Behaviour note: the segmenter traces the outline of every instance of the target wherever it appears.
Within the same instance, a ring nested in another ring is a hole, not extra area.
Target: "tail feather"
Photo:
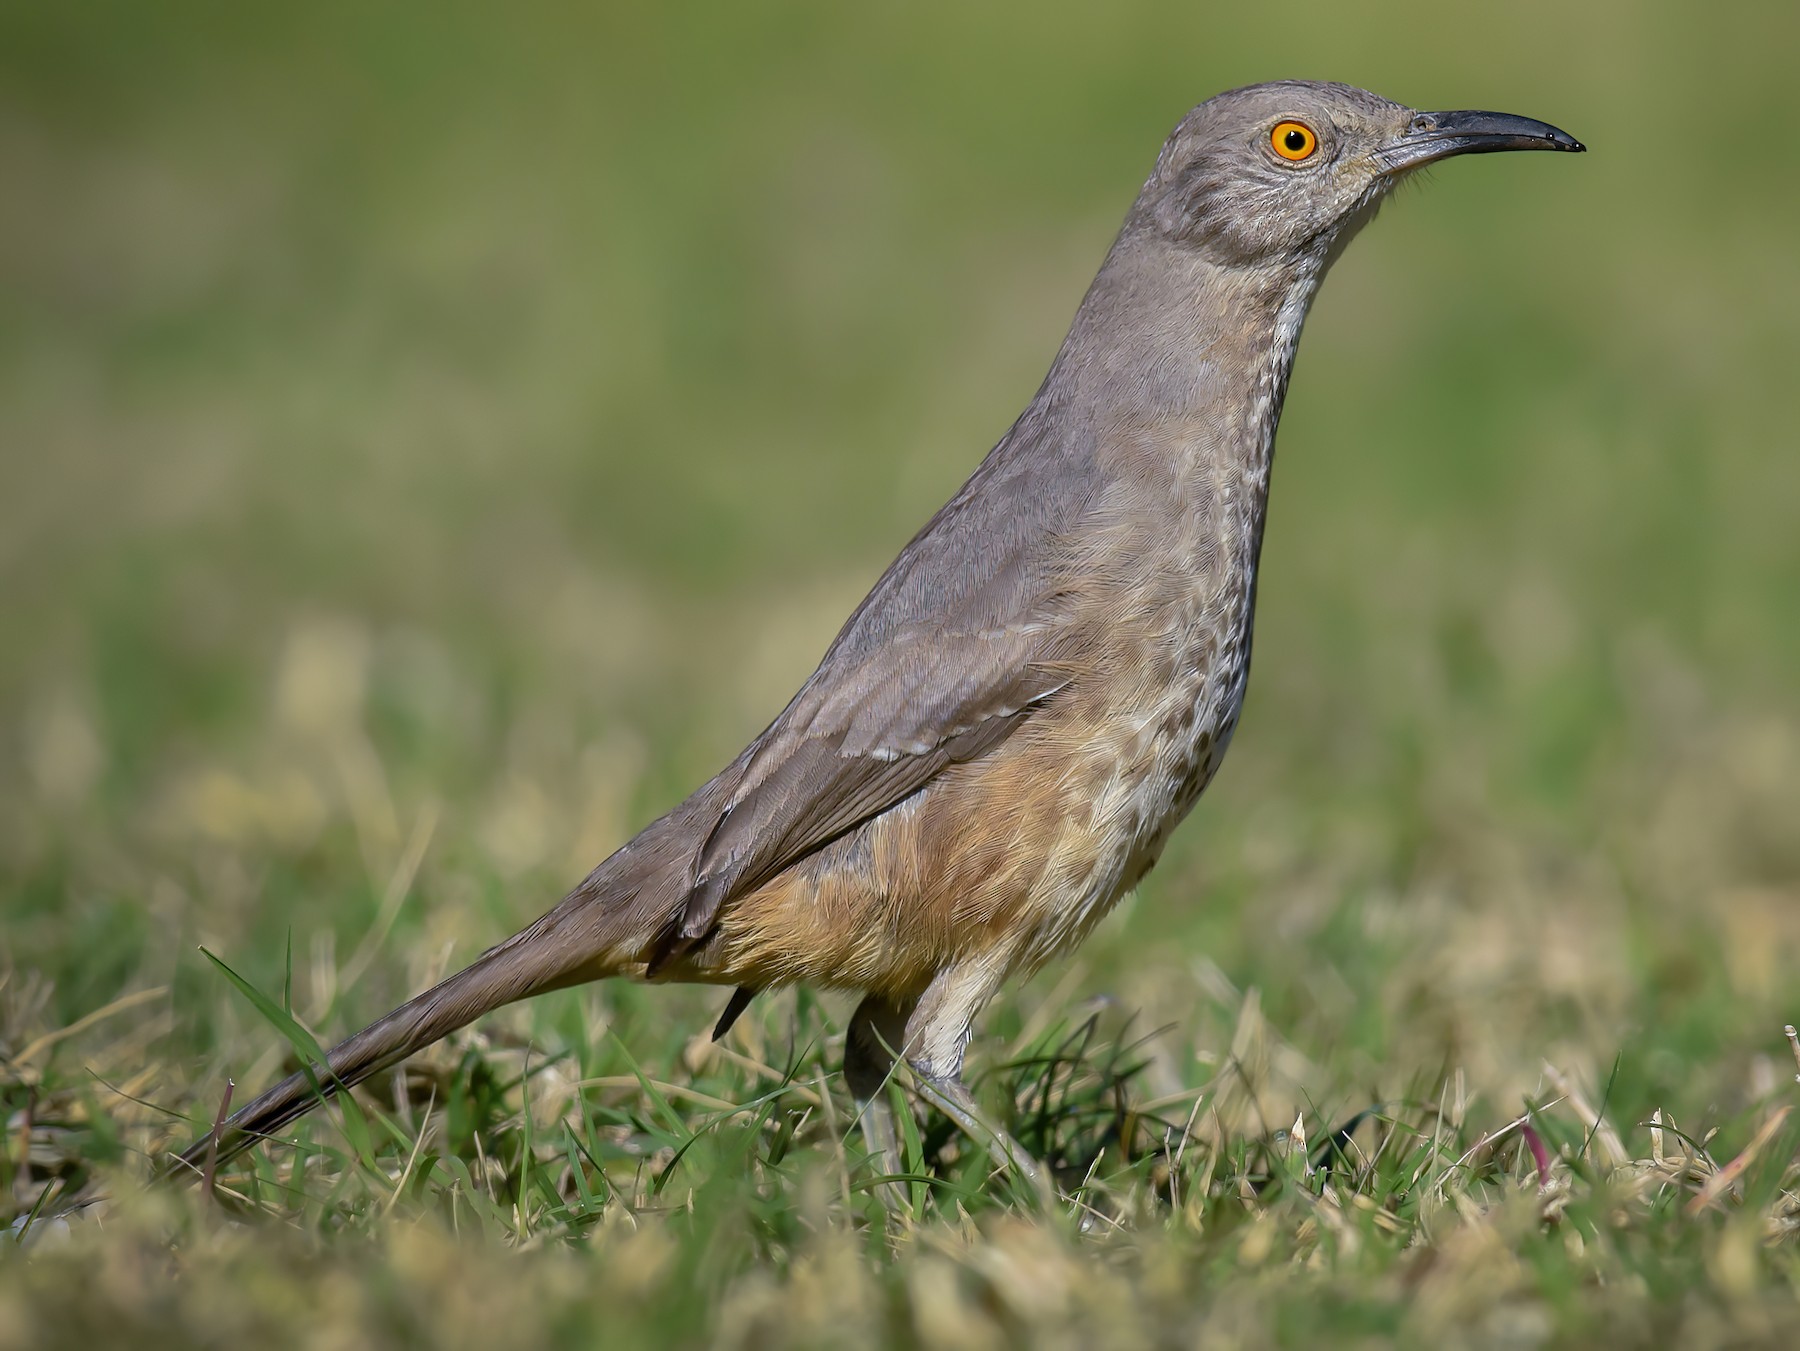
[[[227,1160],[284,1127],[327,1098],[354,1086],[495,1009],[537,994],[622,973],[643,975],[648,957],[675,918],[692,884],[691,865],[695,839],[703,839],[719,812],[719,801],[731,769],[649,826],[603,862],[556,907],[458,972],[340,1043],[327,1054],[328,1074],[315,1069],[292,1075],[234,1114],[217,1133],[217,1160]],[[195,1176],[213,1154],[215,1142],[211,1134],[190,1146],[164,1173]],[[728,971],[711,979],[731,979]]]
[[[471,964],[333,1047],[327,1054],[328,1074],[314,1067],[289,1076],[230,1117],[218,1133],[216,1159],[222,1163],[267,1138],[327,1099],[356,1085],[499,1007],[537,994],[614,974],[620,964],[607,945],[581,941],[584,924],[564,924],[579,907],[580,892],[556,910],[482,955]],[[212,1156],[215,1142],[210,1134],[192,1144],[164,1173],[194,1175]]]

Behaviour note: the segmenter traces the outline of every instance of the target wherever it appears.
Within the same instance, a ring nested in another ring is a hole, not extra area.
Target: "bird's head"
[[[1321,265],[1335,255],[1401,179],[1419,167],[1454,155],[1509,150],[1583,151],[1583,144],[1550,124],[1514,115],[1475,111],[1421,112],[1348,85],[1287,80],[1222,93],[1195,108],[1170,135],[1139,204],[1151,228],[1170,240],[1203,250],[1216,263],[1228,267]]]

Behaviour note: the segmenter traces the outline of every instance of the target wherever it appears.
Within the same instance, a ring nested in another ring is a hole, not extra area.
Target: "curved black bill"
[[[1585,146],[1569,134],[1549,124],[1522,116],[1471,110],[1416,114],[1404,133],[1377,153],[1385,172],[1392,173],[1456,155],[1518,150],[1585,151]]]

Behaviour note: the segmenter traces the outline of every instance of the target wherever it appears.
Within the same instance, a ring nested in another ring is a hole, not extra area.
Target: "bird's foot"
[[[911,1066],[916,1090],[919,1096],[950,1118],[966,1135],[989,1149],[1025,1184],[1039,1208],[1047,1211],[1055,1204],[1058,1194],[1050,1170],[1021,1145],[1002,1127],[987,1118],[960,1079],[932,1075],[916,1066]]]

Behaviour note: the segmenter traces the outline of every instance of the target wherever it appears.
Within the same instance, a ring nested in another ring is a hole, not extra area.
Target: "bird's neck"
[[[1185,435],[1157,439],[1175,455],[1186,451],[1192,463],[1166,466],[1178,478],[1186,470],[1265,492],[1275,433],[1303,323],[1328,259],[1258,269],[1226,268],[1177,243],[1122,235],[1083,301],[1047,385],[1091,426],[1185,428]]]
[[[1202,595],[1229,595],[1233,630],[1249,633],[1274,454],[1274,438],[1299,337],[1324,265],[1229,271],[1180,246],[1123,236],[1084,299],[1045,388],[1053,402],[1062,404],[1068,425],[1085,427],[1085,454],[1093,455],[1104,509],[1124,506],[1142,524],[1146,513],[1159,514],[1165,548],[1156,554],[1182,596],[1183,577],[1193,576]]]

